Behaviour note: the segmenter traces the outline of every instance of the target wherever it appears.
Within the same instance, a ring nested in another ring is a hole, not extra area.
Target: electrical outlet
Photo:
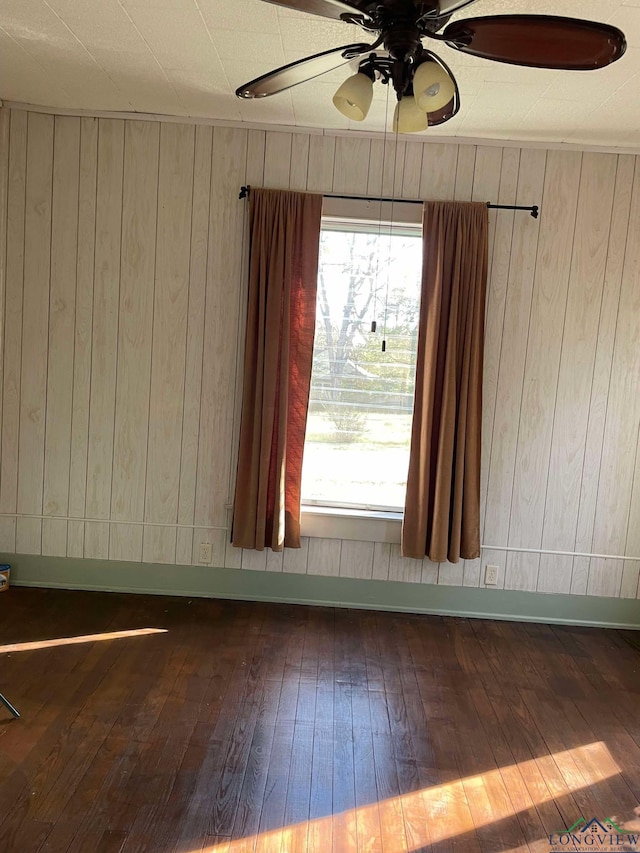
[[[210,563],[212,559],[212,545],[209,543],[201,543],[200,545],[199,558],[200,563]]]
[[[485,585],[497,585],[498,580],[498,576],[499,566],[495,565],[491,565],[487,564],[485,567],[485,572],[484,581]]]

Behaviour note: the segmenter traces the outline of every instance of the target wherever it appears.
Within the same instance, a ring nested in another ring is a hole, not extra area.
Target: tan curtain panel
[[[423,270],[414,413],[413,417],[410,460],[402,536],[402,552],[404,556],[419,558],[426,556],[437,562],[477,558],[480,554],[480,458],[484,316],[487,274],[488,214],[486,205],[481,203],[429,202],[424,206],[423,229]]]
[[[250,198],[250,246],[249,283],[242,411],[232,536],[233,545],[249,549],[300,547],[300,498],[302,462],[307,416],[315,324],[317,276],[322,206],[322,195],[252,188]]]

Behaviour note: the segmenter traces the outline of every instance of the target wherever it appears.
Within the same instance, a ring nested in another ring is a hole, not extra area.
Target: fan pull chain
[[[376,267],[373,303],[373,312],[374,318],[371,323],[371,333],[375,333],[377,329],[377,322],[376,318],[377,314],[378,291],[380,258],[380,251],[382,223],[383,200],[381,196],[379,203],[378,237],[377,244]],[[385,112],[385,121],[383,141],[383,150],[381,176],[381,182],[383,180],[387,149],[387,131],[389,112],[389,85],[387,85]],[[382,197],[382,182],[381,184],[381,195]]]
[[[395,193],[396,176],[399,142],[399,132],[396,126],[395,135],[395,145],[393,169],[392,181],[391,204],[391,208],[388,249],[386,279],[385,300],[383,324],[383,337],[381,351],[386,353],[386,331],[390,274],[391,252],[392,245],[394,222],[394,215]]]

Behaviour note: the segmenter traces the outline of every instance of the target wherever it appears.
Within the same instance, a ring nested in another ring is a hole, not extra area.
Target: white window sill
[[[394,543],[399,543],[401,536],[402,512],[375,511],[346,508],[303,505],[301,509],[301,535],[311,537]]]

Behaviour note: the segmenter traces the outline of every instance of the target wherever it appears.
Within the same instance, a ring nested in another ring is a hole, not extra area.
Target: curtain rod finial
[[[239,199],[241,200],[249,196],[250,186],[248,185],[245,186],[241,186],[239,194]]]

